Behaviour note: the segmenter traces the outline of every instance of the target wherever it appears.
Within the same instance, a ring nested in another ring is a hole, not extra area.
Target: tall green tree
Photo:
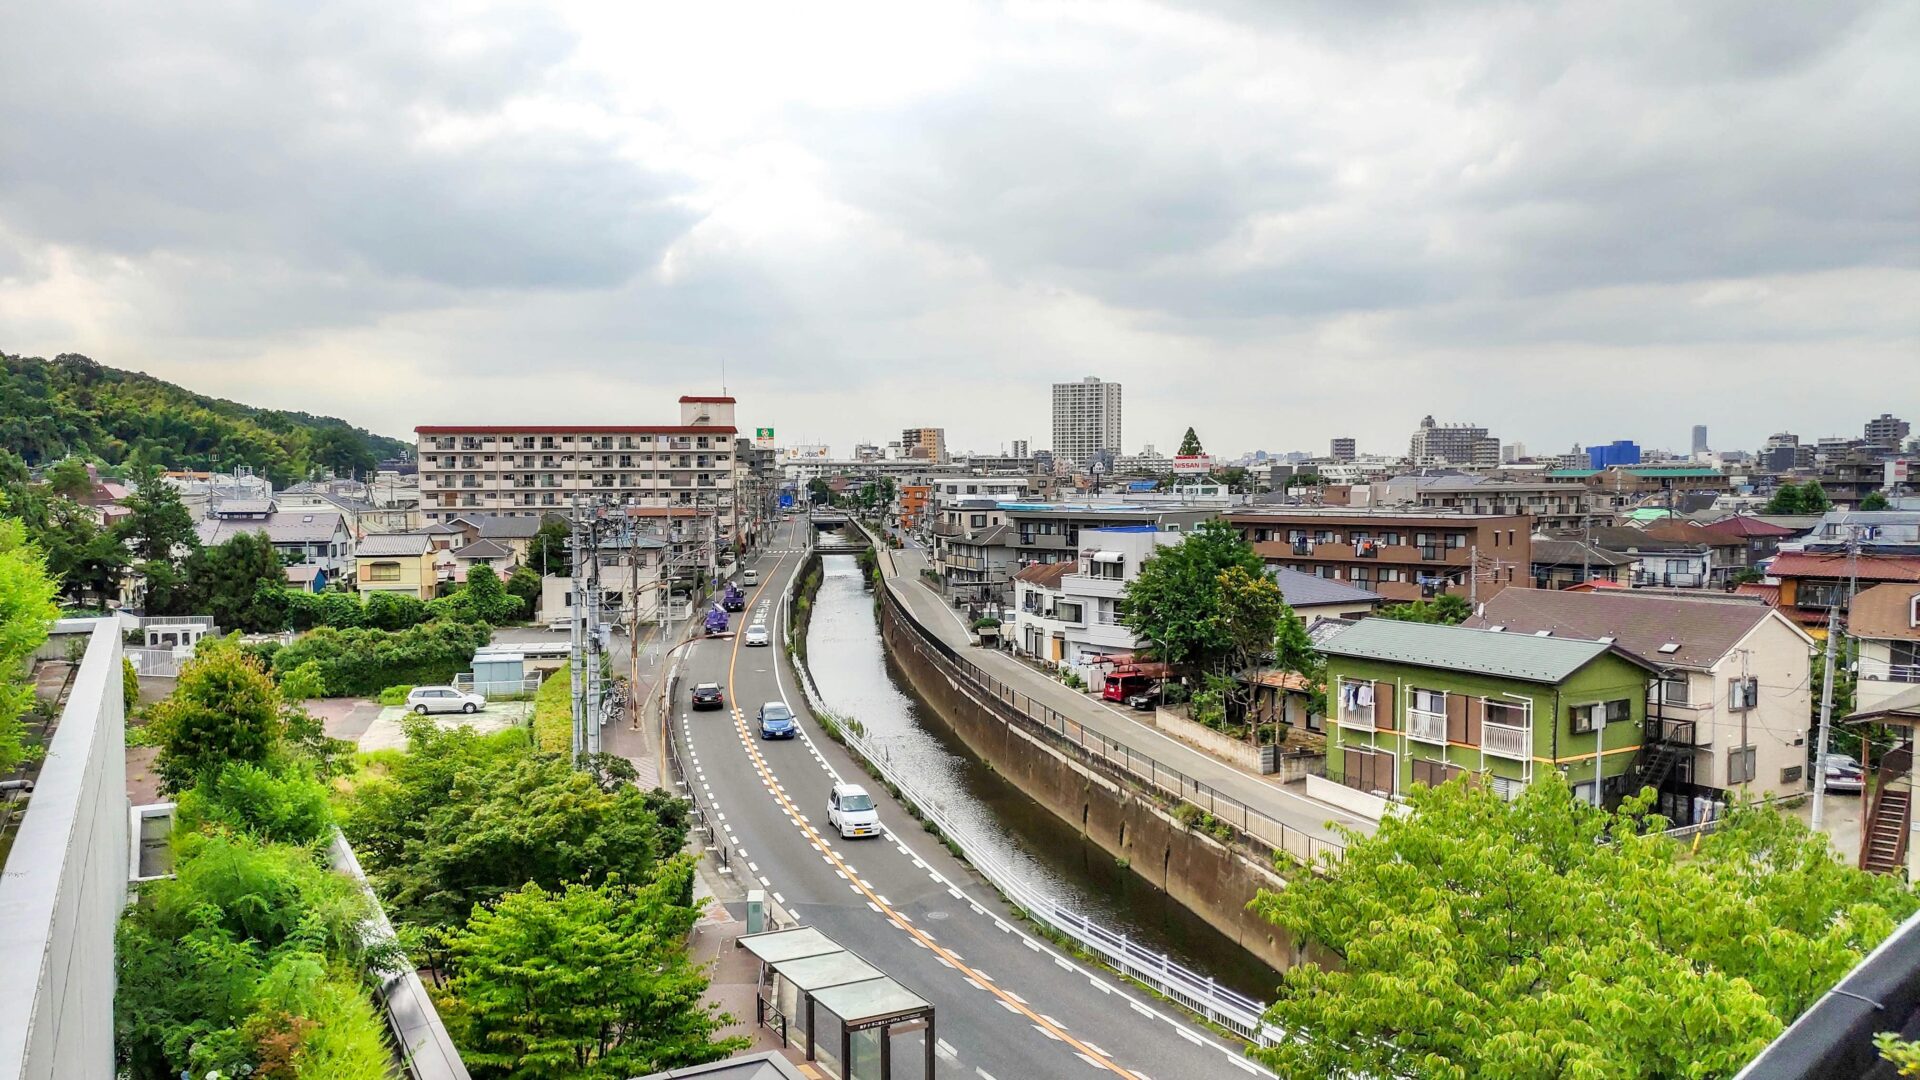
[[[565,577],[571,575],[571,528],[565,521],[556,518],[544,521],[530,543],[527,566],[537,574]]]
[[[1222,618],[1222,574],[1237,567],[1248,577],[1264,576],[1263,564],[1249,543],[1229,523],[1216,519],[1203,522],[1177,544],[1160,548],[1143,563],[1137,577],[1126,585],[1119,603],[1119,621],[1145,643],[1145,651],[1157,659],[1204,670],[1218,670],[1235,644]]]
[[[45,482],[50,493],[57,497],[75,500],[85,500],[93,494],[93,482],[87,463],[78,457],[66,457],[45,470]]]
[[[1802,490],[1796,485],[1789,482],[1782,482],[1777,487],[1766,505],[1765,512],[1769,514],[1786,515],[1796,515],[1803,512]]]
[[[1860,502],[1858,509],[1869,512],[1889,510],[1890,503],[1886,495],[1878,490],[1867,494]]]
[[[1263,664],[1271,654],[1282,623],[1292,613],[1275,581],[1263,571],[1251,573],[1243,566],[1231,565],[1217,577],[1218,611],[1216,616],[1222,643],[1215,675],[1221,696],[1242,716],[1253,695],[1251,677],[1255,668]],[[1257,739],[1257,729],[1249,724],[1249,739]]]
[[[10,773],[25,756],[22,716],[33,701],[33,691],[27,680],[29,659],[46,640],[50,624],[59,615],[54,601],[56,586],[47,570],[43,555],[26,541],[26,529],[18,521],[0,518],[0,774]]]
[[[1195,456],[1205,453],[1194,429],[1189,426],[1184,435],[1177,451],[1178,456]]]
[[[126,548],[112,532],[102,527],[90,509],[68,498],[58,496],[47,503],[47,526],[37,539],[46,554],[47,569],[59,579],[61,594],[73,604],[103,603],[118,596],[130,561]]]
[[[538,607],[542,590],[541,578],[539,574],[525,566],[519,566],[514,569],[504,583],[505,591],[520,602],[520,617],[531,617]]]
[[[1326,669],[1325,656],[1314,646],[1303,619],[1288,605],[1279,621],[1273,646],[1275,670],[1299,677],[1306,685],[1307,709],[1318,714],[1324,708]]]
[[[1800,488],[1800,513],[1809,515],[1824,514],[1832,509],[1832,501],[1817,480],[1810,480]]]
[[[116,536],[129,547],[135,559],[145,562],[162,561],[177,564],[200,546],[193,516],[181,500],[177,490],[153,476],[121,502],[129,512],[115,527]]]
[[[475,565],[468,572],[465,585],[456,596],[473,618],[492,623],[510,622],[522,618],[523,606],[521,599],[507,592],[498,575],[489,565]]]
[[[1331,953],[1334,963],[1307,962],[1288,970],[1267,1018],[1293,1037],[1254,1055],[1287,1076],[1365,1075],[1416,1078],[1729,1078],[1916,908],[1917,898],[1901,881],[1856,870],[1836,858],[1827,839],[1772,808],[1738,807],[1695,847],[1666,838],[1645,814],[1647,799],[1631,799],[1613,816],[1574,798],[1564,779],[1549,769],[1512,802],[1464,780],[1408,792],[1409,814],[1387,816],[1372,837],[1353,832],[1335,873],[1295,878],[1284,891],[1263,891],[1252,905],[1261,916]]]
[[[282,702],[274,683],[256,658],[232,644],[204,642],[197,656],[183,668],[173,695],[149,708],[148,725],[157,733],[161,748],[156,765],[170,791],[180,792],[229,762],[262,765],[278,750],[285,730]]]
[[[709,979],[689,957],[684,942],[697,916],[697,908],[681,899],[690,891],[691,859],[682,856],[667,864],[646,884],[566,885],[553,892],[532,883],[474,911],[471,921],[450,940],[456,975],[449,987],[465,1062],[478,1079],[559,1080],[581,1077],[619,1080],[716,1060],[748,1045],[746,1038],[716,1039],[719,1029],[733,1021],[702,1000]]]

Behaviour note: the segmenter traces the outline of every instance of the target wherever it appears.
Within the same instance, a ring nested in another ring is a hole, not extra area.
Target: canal
[[[993,855],[1076,910],[1102,918],[1139,941],[1257,1000],[1270,1000],[1279,977],[1275,971],[1123,866],[975,757],[931,709],[923,708],[885,656],[872,602],[853,555],[827,555],[807,637],[808,666],[820,693],[833,713],[859,720],[870,743],[913,781],[964,834],[964,847]]]

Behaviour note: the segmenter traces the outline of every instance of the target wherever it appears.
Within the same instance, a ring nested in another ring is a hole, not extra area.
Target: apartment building
[[[1141,645],[1131,630],[1120,624],[1117,607],[1127,585],[1139,575],[1141,565],[1160,548],[1182,541],[1184,533],[1163,531],[1152,524],[1086,529],[1079,536],[1080,549],[1068,560],[1026,566],[1015,572],[1014,623],[1009,636],[1016,649],[1026,655],[1077,672],[1096,685],[1104,673],[1095,669],[1094,658],[1132,652]]]
[[[1690,824],[1707,809],[1701,801],[1724,804],[1734,792],[1757,798],[1776,798],[1803,792],[1812,693],[1808,677],[1813,639],[1764,600],[1742,596],[1618,590],[1583,592],[1508,590],[1484,605],[1483,612],[1463,625],[1514,634],[1607,641],[1664,669],[1650,687],[1653,712],[1644,730],[1637,782],[1658,791],[1658,810],[1677,824]]]
[[[1883,583],[1866,587],[1855,596],[1847,630],[1859,647],[1856,701],[1861,710],[1881,707],[1891,699],[1920,685],[1920,583]]]
[[[1629,790],[1647,716],[1649,688],[1657,669],[1614,643],[1365,618],[1324,641],[1329,707],[1327,778],[1309,777],[1308,793],[1364,813],[1383,814],[1386,803],[1416,784],[1437,785],[1462,774],[1473,774],[1504,798],[1512,798],[1549,769],[1561,771],[1582,796],[1591,800],[1597,775],[1603,800],[1611,801]],[[1364,797],[1352,798],[1329,785],[1340,785]]]
[[[534,516],[565,509],[577,500],[606,500],[631,506],[688,508],[714,516],[719,542],[731,546],[736,534],[734,397],[682,396],[678,425],[421,425],[417,429],[422,507],[430,524],[475,511]]]
[[[944,429],[932,427],[904,428],[900,445],[900,457],[906,459],[916,459],[939,463],[949,461],[944,436]]]
[[[1225,516],[1254,547],[1266,563],[1346,583],[1376,592],[1392,601],[1418,600],[1446,593],[1486,599],[1512,583],[1526,585],[1532,573],[1532,519],[1526,515],[1478,515],[1448,512],[1323,508],[1258,508],[1234,511]]]
[[[1429,510],[1455,511],[1468,514],[1507,515],[1527,514],[1534,519],[1535,528],[1550,530],[1580,528],[1583,524],[1610,525],[1615,517],[1610,505],[1580,484],[1546,479],[1498,479],[1478,474],[1451,473],[1439,475],[1403,475],[1373,485],[1370,502],[1377,507],[1403,506]]]
[[[1330,461],[1337,463],[1350,463],[1355,461],[1357,456],[1357,441],[1350,437],[1337,437],[1330,440]]]
[[[1080,558],[1083,532],[1124,527],[1150,527],[1167,534],[1182,534],[1221,513],[1218,508],[1171,505],[1160,506],[1126,503],[1053,503],[1039,504],[1003,503],[999,506],[1014,534],[1012,539],[1016,565],[1070,561]]]
[[[1057,383],[1052,386],[1053,458],[1082,466],[1090,465],[1099,453],[1118,454],[1121,448],[1122,430],[1122,386],[1116,382],[1104,382],[1097,377],[1089,376],[1078,382]]]
[[[1410,440],[1409,457],[1415,465],[1447,464],[1494,467],[1500,465],[1501,447],[1498,438],[1491,436],[1486,428],[1468,424],[1440,424],[1429,414],[1423,418]]]

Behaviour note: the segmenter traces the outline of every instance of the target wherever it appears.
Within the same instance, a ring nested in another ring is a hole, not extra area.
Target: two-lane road
[[[695,784],[715,811],[714,821],[744,852],[744,871],[794,914],[863,956],[936,1006],[939,1073],[1002,1080],[1109,1075],[1155,1080],[1259,1074],[1238,1048],[1103,972],[1078,963],[1028,933],[993,892],[928,835],[817,726],[786,667],[781,620],[785,590],[804,558],[804,523],[788,523],[754,565],[762,577],[735,629],[763,621],[773,632],[773,647],[746,648],[738,636],[689,645],[670,720]],[[842,778],[863,784],[874,795],[886,833],[881,837],[843,842],[826,824],[827,790]],[[761,703],[785,700],[798,716],[803,735],[793,741],[762,741],[753,720]],[[689,713],[685,695],[695,683],[711,681],[726,687],[729,710]],[[895,1075],[919,1076],[920,1048],[909,1035],[896,1041]]]

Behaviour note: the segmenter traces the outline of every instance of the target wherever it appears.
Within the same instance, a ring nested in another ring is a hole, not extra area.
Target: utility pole
[[[1826,653],[1824,660],[1824,675],[1820,717],[1816,743],[1816,752],[1813,764],[1814,776],[1813,798],[1810,825],[1816,833],[1822,829],[1826,782],[1824,760],[1828,752],[1835,664],[1834,655],[1834,640],[1838,614],[1837,606],[1829,608],[1829,622]]]

